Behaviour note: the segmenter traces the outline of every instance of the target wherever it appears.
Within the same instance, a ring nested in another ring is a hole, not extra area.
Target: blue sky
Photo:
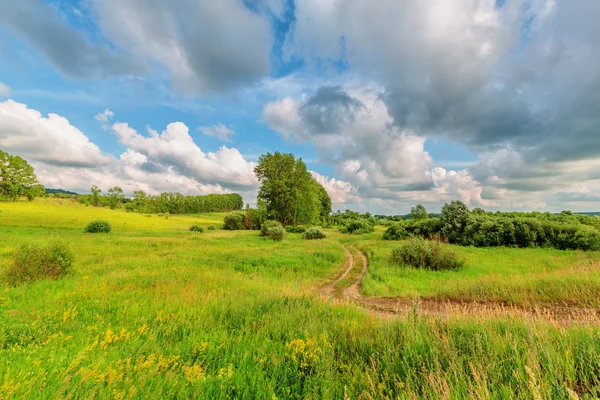
[[[600,88],[599,8],[597,0],[580,1],[576,10],[561,0],[462,0],[444,4],[433,1],[265,0],[151,0],[23,0],[0,3],[0,148],[29,159],[42,182],[47,186],[86,192],[92,184],[152,192],[171,191],[193,194],[237,191],[251,204],[255,199],[257,183],[251,171],[259,155],[269,151],[291,152],[302,158],[331,195],[336,208],[351,208],[381,213],[403,213],[419,202],[435,212],[446,201],[459,199],[474,207],[511,210],[597,210],[600,155],[600,102],[596,89]]]

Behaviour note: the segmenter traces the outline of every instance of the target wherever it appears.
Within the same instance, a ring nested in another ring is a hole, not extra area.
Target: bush
[[[307,227],[303,225],[293,226],[289,225],[285,227],[287,233],[299,233],[301,234],[306,232],[307,228]]]
[[[189,230],[195,232],[204,232],[204,228],[201,226],[196,224],[191,226],[190,226]]]
[[[470,211],[466,205],[460,201],[452,201],[450,204],[446,204],[442,207],[441,218],[442,227],[444,235],[451,243],[455,243],[459,241],[462,234],[466,228],[468,219],[470,215]]]
[[[359,234],[370,233],[374,231],[374,225],[373,221],[366,219],[361,218],[359,219],[352,219],[347,221],[345,225],[340,228],[340,233]]]
[[[452,248],[445,244],[435,241],[425,240],[421,238],[414,238],[392,251],[392,262],[396,264],[414,267],[414,268],[438,271],[443,270],[457,270],[463,267],[464,262]]]
[[[408,233],[416,236],[420,236],[426,238],[431,238],[439,236],[442,234],[442,224],[440,218],[429,218],[431,219],[417,220],[412,220],[406,223],[404,226]]]
[[[410,236],[404,226],[400,223],[395,223],[387,228],[383,236],[383,240],[402,240],[407,238]]]
[[[247,230],[260,230],[262,225],[266,220],[266,212],[259,209],[255,209],[247,208],[244,217],[244,224]]]
[[[241,212],[235,212],[228,215],[224,217],[224,230],[245,230],[246,228],[244,222],[244,218],[245,214]]]
[[[321,228],[308,228],[302,235],[303,238],[307,240],[314,240],[325,239],[326,235]]]
[[[5,274],[5,280],[11,285],[39,280],[45,278],[56,279],[62,276],[71,269],[74,259],[74,255],[65,243],[57,240],[51,242],[47,245],[43,246],[37,243],[24,243],[17,249],[13,255],[12,265],[8,269]]]
[[[216,230],[216,227],[212,225],[210,226],[209,227],[208,225],[207,230],[211,231]]]
[[[89,223],[85,228],[85,232],[88,233],[107,233],[111,232],[111,226],[109,222],[102,220],[97,220]]]
[[[267,220],[261,225],[260,232],[260,236],[267,237],[269,236],[269,229],[272,228],[277,227],[281,227],[284,232],[285,232],[280,222],[272,220]]]
[[[272,226],[268,228],[267,227],[266,233],[265,238],[269,238],[275,241],[282,241],[284,238],[286,233],[284,228],[280,225],[278,226]]]

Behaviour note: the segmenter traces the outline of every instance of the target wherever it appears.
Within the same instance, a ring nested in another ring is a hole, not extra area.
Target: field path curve
[[[392,319],[403,316],[415,316],[424,315],[444,318],[453,317],[463,317],[471,319],[508,318],[516,318],[532,320],[541,320],[561,325],[584,324],[600,325],[600,308],[571,307],[556,305],[549,305],[530,307],[510,305],[496,302],[478,302],[430,298],[413,298],[365,297],[361,291],[362,281],[368,270],[368,258],[362,251],[353,246],[349,249],[342,244],[346,257],[343,267],[337,274],[321,287],[320,292],[328,298],[335,298],[358,304],[371,314],[384,319]],[[341,290],[336,291],[336,287],[353,271],[355,254],[361,262],[361,269],[352,282]]]

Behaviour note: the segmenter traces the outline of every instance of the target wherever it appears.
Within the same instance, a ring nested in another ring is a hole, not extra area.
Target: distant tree
[[[423,220],[428,218],[428,214],[426,209],[425,208],[422,204],[419,204],[414,207],[411,208],[411,212],[410,212],[412,220]]]
[[[446,203],[442,208],[441,219],[443,233],[448,238],[450,242],[456,242],[465,230],[470,213],[468,208],[462,201],[453,201],[449,204]]]
[[[35,184],[37,185],[34,185],[26,191],[25,195],[26,195],[29,201],[33,201],[36,197],[41,197],[45,195],[46,194],[46,190],[44,186],[40,184]]]
[[[476,207],[471,212],[472,214],[477,215],[485,215],[486,213],[482,208]]]
[[[148,212],[148,206],[149,200],[147,195],[144,191],[138,190],[140,191],[134,191],[133,194],[133,206],[136,211],[143,213]]]
[[[95,206],[99,206],[101,203],[101,195],[102,191],[98,186],[94,185],[90,188],[91,194],[91,205]]]
[[[107,202],[110,208],[112,209],[116,209],[119,204],[123,203],[124,197],[124,193],[121,187],[117,186],[113,187],[108,190],[108,195],[106,196]]]
[[[0,195],[4,198],[15,201],[20,197],[26,195],[32,199],[40,194],[38,183],[33,167],[25,160],[18,156],[14,156],[0,150]]]
[[[296,159],[292,154],[275,153],[262,154],[254,171],[261,185],[258,194],[258,203],[265,206],[268,218],[280,221],[283,225],[314,224],[322,215],[330,213],[331,201],[323,187],[315,180],[307,169],[305,164],[300,158]]]

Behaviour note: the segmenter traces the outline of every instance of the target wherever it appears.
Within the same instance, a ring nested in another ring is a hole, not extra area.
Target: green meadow
[[[419,271],[389,264],[390,251],[399,243],[381,241],[382,229],[367,235],[348,236],[326,229],[328,239],[309,241],[294,233],[281,242],[262,239],[255,231],[222,231],[224,214],[156,216],[84,206],[67,199],[40,199],[30,202],[0,203],[0,269],[9,266],[15,249],[24,241],[45,242],[57,237],[69,245],[75,256],[74,270],[58,280],[42,280],[13,287],[0,282],[0,399],[56,399],[60,398],[151,399],[411,399],[415,398],[544,399],[594,399],[600,397],[600,330],[597,323],[563,325],[534,318],[498,318],[490,315],[460,316],[441,319],[416,313],[386,320],[345,299],[326,299],[318,289],[338,275],[347,258],[341,244],[351,244],[369,256],[369,270],[361,287],[365,296],[397,296],[504,302],[518,305],[541,304],[599,307],[598,253],[546,249],[456,248],[467,264],[458,272]],[[98,219],[110,221],[113,230],[108,234],[83,234],[86,223]],[[357,266],[336,286],[338,292],[355,281]],[[215,231],[189,232],[192,224],[217,227]]]

